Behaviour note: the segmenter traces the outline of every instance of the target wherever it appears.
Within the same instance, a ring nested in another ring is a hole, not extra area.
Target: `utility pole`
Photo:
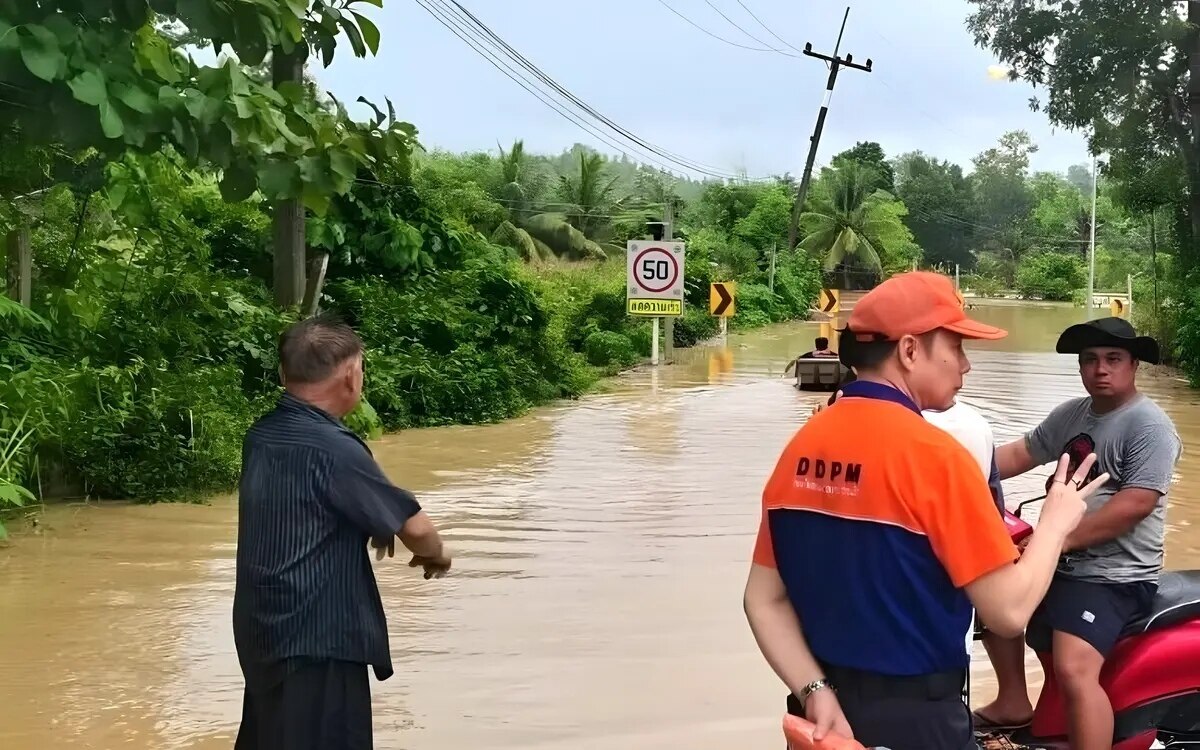
[[[774,292],[774,286],[776,266],[777,242],[773,242],[772,246],[769,279],[769,288],[772,293]]]
[[[1089,252],[1089,269],[1086,305],[1087,309],[1087,319],[1091,320],[1094,316],[1095,248],[1097,192],[1097,160],[1093,154],[1092,165],[1092,174],[1093,178]]]
[[[827,62],[830,68],[825,92],[819,112],[814,132],[810,139],[810,144],[806,164],[793,209],[789,231],[789,249],[794,250],[798,243],[798,225],[801,212],[811,180],[816,154],[839,70],[843,67],[861,70],[870,73],[872,69],[872,59],[867,59],[865,66],[853,62],[853,56],[848,54],[845,58],[838,57],[838,52],[844,31],[850,8],[847,7],[833,55],[829,56],[813,52],[811,43],[805,43],[804,54]]]

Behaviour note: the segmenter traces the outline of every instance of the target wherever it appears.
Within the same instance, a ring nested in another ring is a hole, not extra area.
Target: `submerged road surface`
[[[372,446],[393,480],[415,490],[446,532],[457,558],[451,577],[426,582],[399,558],[378,564],[398,673],[386,683],[373,683],[377,747],[413,750],[638,750],[778,747],[784,691],[757,652],[739,604],[758,519],[760,490],[783,444],[808,415],[818,395],[798,393],[781,374],[787,360],[810,347],[817,326],[805,323],[730,337],[728,351],[702,348],[681,352],[678,364],[619,377],[601,393],[499,425],[409,431]],[[232,497],[204,506],[69,506],[48,509],[39,534],[25,533],[0,555],[0,748],[11,750],[231,748],[239,717],[242,686],[230,625],[236,513]],[[962,396],[990,417],[1001,441],[1016,436],[1064,398],[1083,394],[1072,357],[1052,354],[1057,333],[1084,314],[1068,307],[979,308],[977,316],[1012,330],[1010,339],[970,349],[974,367]],[[1193,456],[1184,454],[1169,510],[1168,567],[1200,567],[1199,540],[1190,525],[1200,519],[1200,474]],[[1187,450],[1200,440],[1199,396],[1171,375],[1146,375],[1141,384],[1175,419]],[[1045,471],[1005,484],[1010,501],[1039,494]],[[993,687],[980,648],[976,658],[975,703],[986,702]]]

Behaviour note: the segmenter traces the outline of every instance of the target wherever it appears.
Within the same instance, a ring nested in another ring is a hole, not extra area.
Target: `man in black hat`
[[[1099,681],[1101,668],[1124,627],[1150,607],[1162,566],[1167,493],[1182,445],[1171,419],[1158,405],[1137,390],[1135,379],[1140,362],[1159,363],[1159,347],[1153,338],[1139,335],[1124,319],[1110,317],[1068,327],[1059,338],[1055,351],[1077,355],[1082,382],[1089,395],[1060,405],[1024,437],[997,449],[997,462],[1002,479],[1020,475],[1068,453],[1073,468],[1092,451],[1098,456],[1091,473],[1109,472],[1110,480],[1088,499],[1088,512],[1068,540],[1054,581],[1030,623],[1025,640],[1037,651],[1052,651],[1055,674],[1064,689],[1070,721],[1071,750],[1111,749],[1114,713]],[[1005,641],[990,633],[983,640],[998,674],[998,700],[976,712],[976,729],[1010,728],[1027,724],[1032,714],[1025,682],[1022,640]]]

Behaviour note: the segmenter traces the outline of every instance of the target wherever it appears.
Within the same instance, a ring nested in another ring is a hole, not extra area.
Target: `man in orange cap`
[[[1019,555],[992,500],[988,485],[973,457],[953,436],[922,418],[921,410],[949,408],[970,366],[962,348],[962,339],[998,339],[1007,333],[966,317],[949,280],[937,274],[916,272],[895,276],[867,294],[854,308],[843,336],[843,362],[857,371],[858,379],[842,388],[842,398],[810,419],[790,440],[763,492],[761,521],[744,597],[745,612],[763,655],[791,692],[787,709],[816,723],[820,737],[831,730],[891,750],[965,750],[975,748],[970,711],[961,699],[969,661],[966,644],[973,608],[988,627],[1008,638],[1020,634],[1048,587],[1064,542],[1085,511],[1085,500],[1108,476],[1081,487],[1096,458],[1088,456],[1069,477],[1066,455],[1061,458],[1038,526],[1023,554]]]

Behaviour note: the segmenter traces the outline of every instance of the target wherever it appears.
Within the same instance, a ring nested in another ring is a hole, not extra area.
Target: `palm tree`
[[[846,287],[850,289],[850,266],[855,265],[876,273],[882,273],[887,241],[905,230],[895,206],[896,199],[885,191],[872,189],[876,176],[872,170],[855,162],[846,162],[826,172],[813,195],[811,208],[800,216],[800,222],[806,235],[800,244],[803,249],[824,259],[824,269],[831,272],[841,266]]]
[[[500,148],[501,185],[497,191],[509,210],[511,220],[502,223],[492,235],[492,241],[515,248],[525,259],[534,262],[559,258],[570,260],[603,259],[614,248],[599,245],[611,228],[611,215],[623,202],[611,198],[619,178],[607,178],[603,156],[595,152],[581,151],[578,156],[579,174],[559,176],[558,193],[562,203],[542,205],[556,210],[538,211],[536,196],[542,194],[542,185],[532,185],[524,169],[526,158],[522,141],[516,141],[508,152]]]
[[[608,178],[603,158],[599,153],[580,151],[578,155],[579,175],[560,175],[559,193],[562,199],[570,206],[566,213],[573,226],[589,237],[602,227],[620,201],[614,201],[611,197],[620,176]]]

